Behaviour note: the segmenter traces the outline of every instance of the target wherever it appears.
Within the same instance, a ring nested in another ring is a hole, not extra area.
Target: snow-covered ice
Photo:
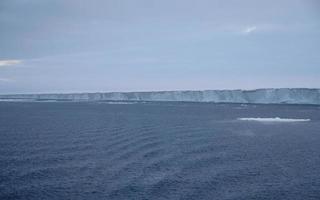
[[[80,93],[58,94],[28,94],[6,95],[0,95],[0,99],[29,99],[38,100],[49,99],[54,100],[89,101],[163,101],[175,101],[198,102],[230,103],[240,103],[245,104],[249,103],[264,104],[316,104],[320,105],[320,89],[294,88],[282,88],[278,89],[267,89],[245,90],[215,90],[193,91],[171,91],[137,92],[117,92],[95,93]]]
[[[274,118],[238,118],[238,120],[248,121],[252,121],[267,122],[306,122],[311,120],[309,119],[299,119],[283,118],[276,117]]]

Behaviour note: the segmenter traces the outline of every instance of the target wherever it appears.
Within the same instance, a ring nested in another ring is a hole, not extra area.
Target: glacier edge
[[[320,89],[296,88],[281,88],[277,89],[266,89],[244,90],[213,90],[191,91],[165,91],[143,92],[110,92],[88,93],[73,93],[33,94],[16,94],[0,95],[0,99],[44,100],[57,100],[80,101],[174,101],[197,102],[231,103],[239,103],[284,104],[315,104],[320,105]]]

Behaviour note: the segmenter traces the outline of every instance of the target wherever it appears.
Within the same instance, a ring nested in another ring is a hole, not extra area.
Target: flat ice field
[[[262,199],[300,200],[320,200],[320,106],[294,105],[268,105],[156,102],[130,103],[117,102],[107,103],[85,102],[0,102],[0,199],[91,199],[125,200],[130,199],[195,199],[239,200]]]

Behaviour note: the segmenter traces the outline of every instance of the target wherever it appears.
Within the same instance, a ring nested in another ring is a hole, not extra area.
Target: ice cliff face
[[[202,102],[231,103],[262,103],[266,104],[275,103],[298,104],[320,104],[320,89],[303,89],[305,88],[297,89],[284,88],[280,89],[268,89],[246,90],[216,90],[194,91],[172,91],[150,92],[122,92],[100,93],[85,93],[63,94],[31,94],[9,95],[0,95],[0,99],[22,99],[45,100],[61,100],[84,101],[99,101],[103,100],[122,101],[179,101]]]

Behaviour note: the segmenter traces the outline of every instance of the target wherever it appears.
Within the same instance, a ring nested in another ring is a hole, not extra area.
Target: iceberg
[[[143,92],[112,92],[90,93],[72,93],[50,94],[24,94],[0,95],[0,99],[6,99],[43,100],[73,101],[173,101],[196,102],[232,103],[259,104],[315,104],[320,105],[320,89],[296,88],[280,88],[278,89],[267,89],[245,90],[214,90],[192,91],[165,91]]]
[[[298,119],[282,118],[276,117],[274,118],[238,118],[238,120],[249,121],[268,122],[306,122],[311,120],[309,119]]]

